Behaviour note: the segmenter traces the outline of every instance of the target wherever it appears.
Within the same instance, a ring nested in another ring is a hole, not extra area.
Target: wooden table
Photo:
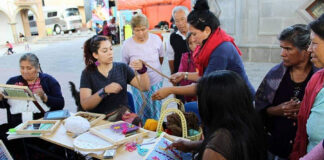
[[[57,130],[51,135],[42,135],[40,138],[51,143],[73,150],[74,150],[73,143],[73,139],[72,137],[67,135],[65,127],[61,124]],[[133,160],[139,160],[144,159],[136,152],[138,151],[129,152],[125,150],[124,145],[118,146],[116,154],[114,158],[116,160],[129,160],[131,156],[131,158]],[[151,138],[155,137],[156,133],[156,132],[149,131],[148,137],[146,138]],[[103,159],[103,155],[100,155],[90,154],[90,156],[100,159]],[[108,123],[108,121],[101,120],[101,121],[96,124],[95,126],[102,125]],[[173,138],[176,139],[177,139],[177,137]],[[149,147],[151,146],[147,146],[145,147]]]
[[[73,140],[75,139],[70,136],[66,134],[66,130],[62,122],[63,121],[61,121],[59,126],[52,135],[41,135],[39,138],[46,141],[57,145],[74,151]],[[114,156],[114,160],[129,160],[130,158],[133,160],[141,160],[144,158],[138,154],[136,150],[132,152],[130,152],[126,151],[124,145],[122,145],[117,148],[116,155]],[[152,138],[156,136],[156,132],[148,131],[148,137],[144,137],[147,138]],[[88,154],[92,157],[98,158],[99,159],[103,159],[103,154],[99,155],[93,154]],[[103,125],[108,123],[108,121],[102,120],[100,120],[95,126]],[[175,140],[179,139],[179,137],[172,136],[168,135],[168,139]],[[144,148],[149,148],[153,147],[152,145],[148,145]],[[11,136],[13,135],[9,135],[8,138]]]

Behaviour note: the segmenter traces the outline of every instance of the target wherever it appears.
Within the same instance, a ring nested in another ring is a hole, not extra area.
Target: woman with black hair
[[[42,72],[40,65],[39,59],[35,54],[31,53],[26,53],[21,56],[19,61],[20,67],[20,71],[21,75],[15,76],[10,78],[6,83],[10,85],[27,86],[32,92],[37,100],[37,104],[32,102],[19,100],[9,99],[4,99],[4,94],[0,91],[0,108],[7,108],[8,116],[8,123],[10,128],[16,127],[19,124],[28,120],[43,118],[44,114],[39,108],[39,106],[43,108],[45,112],[63,109],[64,105],[64,99],[62,95],[61,88],[59,82],[52,76]]]
[[[202,124],[208,129],[204,141],[185,141],[181,140],[172,144],[173,147],[186,152],[191,151],[200,151],[196,159],[209,160],[215,159],[220,160],[262,160],[266,159],[265,134],[264,134],[261,122],[253,106],[253,99],[248,87],[242,78],[236,72],[221,70],[223,71],[215,71],[200,79],[197,86],[197,91],[199,111],[202,120]]]
[[[31,53],[24,53],[20,58],[19,63],[20,71],[21,75],[15,76],[11,78],[5,83],[9,85],[26,86],[30,89],[37,101],[30,101],[11,99],[6,99],[3,94],[0,90],[0,108],[7,108],[7,115],[8,125],[4,125],[4,128],[1,128],[1,133],[6,132],[11,128],[13,128],[20,124],[29,120],[38,119],[42,118],[44,116],[44,112],[50,111],[59,110],[63,109],[64,105],[64,99],[62,95],[61,88],[59,82],[55,78],[48,74],[44,73],[41,68],[39,59],[35,54]],[[26,159],[24,155],[25,152],[23,142],[21,139],[16,139],[8,141],[6,137],[1,137],[4,142],[8,148],[9,151],[15,160]],[[38,147],[42,148],[46,150],[50,147],[55,150],[55,155],[60,155],[61,152],[57,152],[57,148],[50,144],[39,139],[30,138],[23,141],[28,144],[32,144]],[[30,158],[35,159],[43,153],[29,151]],[[43,159],[49,159],[45,155],[41,155]]]
[[[191,32],[194,42],[198,44],[198,46],[193,54],[194,58],[195,65],[198,71],[189,73],[187,72],[180,72],[173,74],[171,78],[173,83],[177,83],[184,79],[186,80],[197,81],[200,77],[205,76],[214,71],[219,70],[230,70],[235,72],[239,74],[243,79],[246,83],[249,88],[252,95],[254,96],[254,89],[249,81],[244,68],[242,60],[240,56],[241,52],[234,42],[234,39],[223,31],[220,27],[220,23],[218,19],[209,9],[208,4],[206,0],[198,0],[195,5],[194,10],[188,15],[187,20],[189,24],[189,31]],[[185,95],[195,95],[195,85],[179,87],[169,87],[163,88],[156,92],[152,97],[154,99],[162,99],[166,97],[170,94]]]
[[[84,110],[97,113],[101,113],[108,114],[119,108],[122,105],[127,106],[128,102],[127,95],[127,83],[139,89],[148,90],[150,86],[150,81],[146,71],[147,69],[140,60],[135,60],[130,63],[130,65],[133,69],[139,73],[139,79],[141,80],[137,81],[133,70],[127,65],[123,63],[113,62],[113,52],[112,45],[109,39],[105,36],[93,36],[84,43],[84,58],[86,67],[82,73],[80,83],[80,99],[81,105]]]
[[[268,132],[268,150],[270,154],[268,160],[287,160],[292,149],[294,139],[296,135],[297,125],[297,115],[300,107],[300,103],[303,99],[305,89],[308,82],[312,76],[318,69],[310,62],[310,54],[307,50],[310,43],[310,32],[306,24],[296,24],[286,28],[279,34],[278,39],[280,42],[282,62],[274,67],[268,72],[257,90],[255,98],[255,107],[264,121],[266,131]]]

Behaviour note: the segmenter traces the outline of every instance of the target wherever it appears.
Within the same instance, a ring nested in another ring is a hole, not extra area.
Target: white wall
[[[240,48],[243,53],[243,59],[248,61],[277,62],[281,62],[279,43],[277,39],[278,34],[285,28],[294,24],[298,23],[307,24],[312,20],[307,18],[307,16],[301,14],[301,10],[311,4],[314,0],[214,0],[214,2],[218,3],[221,13],[219,17],[221,23],[221,27],[228,33],[234,37],[236,43]]]
[[[24,31],[23,24],[22,20],[21,15],[19,12],[16,17],[16,23],[17,21],[16,27],[18,37],[20,32],[21,33],[25,35]]]
[[[12,35],[12,31],[10,25],[7,23],[9,23],[9,19],[8,18],[4,13],[0,11],[0,34],[1,32],[0,41],[0,45],[6,44],[4,43],[7,41],[13,42],[14,40]]]
[[[221,9],[221,14],[219,18],[223,29],[228,33],[235,37],[239,45],[258,46],[272,46],[278,44],[277,39],[277,35],[285,28],[291,25],[298,23],[308,23],[299,15],[298,10],[305,4],[305,0],[238,0],[217,0],[218,3]]]

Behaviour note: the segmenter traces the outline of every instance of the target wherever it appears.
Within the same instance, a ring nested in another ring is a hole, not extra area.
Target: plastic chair
[[[127,92],[128,100],[128,104],[129,108],[131,111],[131,112],[135,113],[134,102],[132,94],[129,92]]]
[[[185,111],[188,112],[194,112],[198,117],[200,124],[201,122],[201,118],[199,114],[198,106],[197,101],[192,101],[194,102],[189,102],[184,104],[185,108]]]

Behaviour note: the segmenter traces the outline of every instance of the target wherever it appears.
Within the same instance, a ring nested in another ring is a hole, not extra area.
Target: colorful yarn
[[[189,129],[188,133],[189,131],[189,136],[194,136],[199,134],[199,131],[193,129]]]
[[[129,142],[125,144],[125,149],[130,152],[132,152],[137,149],[136,145],[138,145],[134,142]]]
[[[145,156],[146,154],[149,150],[150,149],[143,148],[139,145],[137,143],[136,147],[137,147],[138,154],[142,156]]]
[[[128,152],[132,152],[136,150],[137,149],[138,154],[142,156],[143,156],[147,155],[145,154],[150,150],[145,148],[140,147],[142,146],[140,145],[135,142],[129,142],[125,144],[125,148]]]
[[[152,131],[156,131],[158,123],[159,122],[154,119],[147,119],[145,123],[144,128],[145,129]]]

